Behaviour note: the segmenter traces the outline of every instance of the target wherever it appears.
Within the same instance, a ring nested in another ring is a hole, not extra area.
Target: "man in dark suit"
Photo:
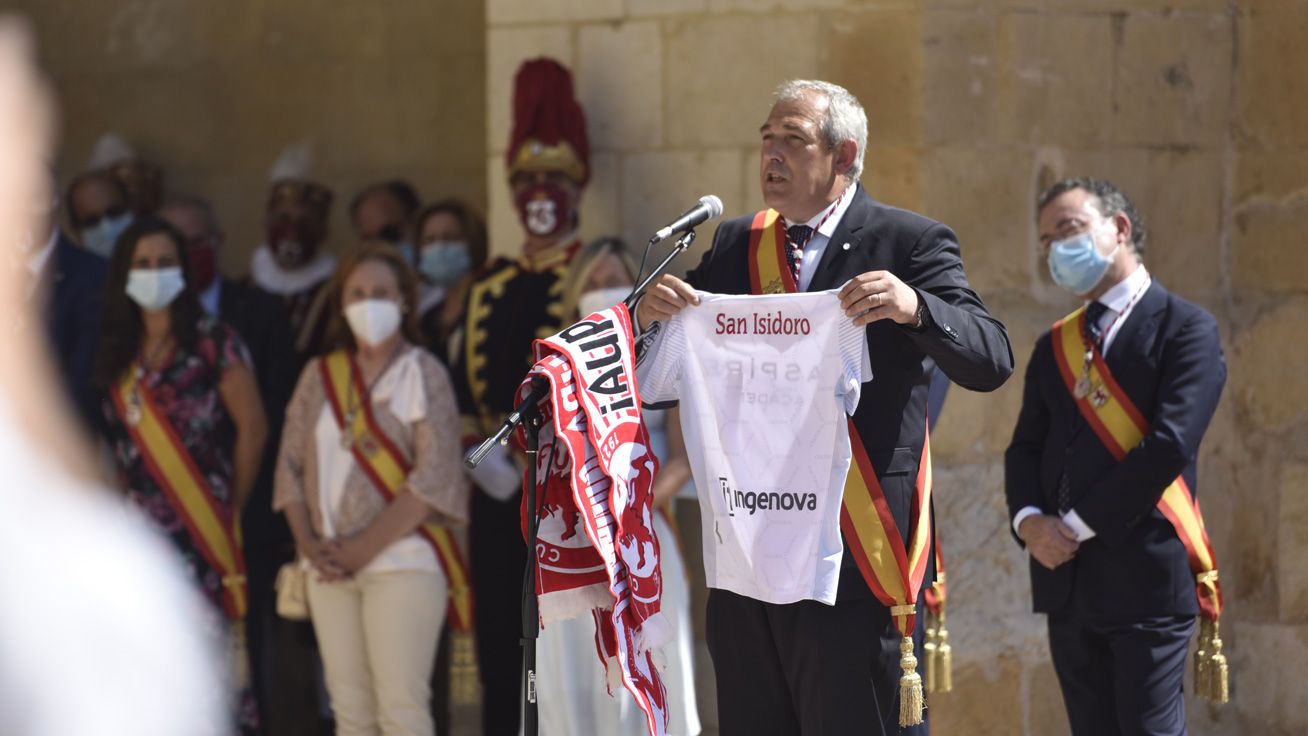
[[[1158,505],[1165,491],[1180,475],[1193,493],[1199,444],[1216,407],[1227,374],[1215,319],[1207,312],[1164,290],[1141,263],[1146,235],[1134,206],[1116,186],[1104,181],[1074,178],[1054,185],[1037,200],[1040,246],[1056,282],[1086,299],[1083,327],[1066,342],[1062,330],[1075,323],[1077,313],[1037,340],[1026,374],[1023,405],[1006,458],[1006,495],[1016,537],[1028,549],[1035,611],[1047,614],[1051,652],[1074,734],[1185,734],[1182,687],[1187,646],[1197,613],[1196,582],[1183,541]],[[1083,360],[1098,356],[1140,417],[1138,444],[1113,449],[1097,410],[1109,402],[1108,381],[1090,381],[1093,360]]]
[[[270,696],[272,643],[269,635],[276,624],[274,582],[279,567],[293,557],[293,545],[284,519],[271,509],[272,484],[284,413],[298,376],[299,363],[282,300],[256,286],[221,277],[216,268],[224,237],[210,203],[198,197],[174,197],[161,206],[159,215],[175,227],[185,240],[195,283],[191,284],[206,311],[221,318],[241,335],[250,350],[269,427],[269,439],[250,499],[242,511],[243,546],[249,579],[250,601],[247,630],[255,691],[261,707],[265,712],[276,699]],[[271,714],[264,713],[264,723],[279,720]]]
[[[47,300],[44,306],[48,339],[70,401],[85,430],[95,433],[101,425],[100,399],[91,385],[90,377],[97,349],[101,318],[100,301],[107,270],[105,259],[81,247],[64,235],[55,221],[60,203],[52,176],[49,190],[40,193],[42,204],[49,206],[48,213],[27,245],[27,266],[32,278],[30,294],[35,298]]]
[[[1000,387],[1011,373],[1013,362],[1006,330],[987,311],[966,280],[955,235],[948,227],[922,216],[873,201],[858,183],[866,141],[866,117],[857,100],[842,88],[827,83],[801,81],[784,84],[761,130],[760,178],[765,202],[785,219],[788,254],[799,290],[815,291],[838,288],[845,313],[858,326],[866,326],[873,379],[863,387],[853,422],[893,518],[900,546],[909,540],[911,509],[924,442],[928,387],[937,368],[962,387],[986,392]],[[835,606],[810,600],[784,605],[766,603],[724,590],[709,591],[707,641],[714,660],[723,735],[898,733],[902,638],[886,605],[875,596],[857,563],[846,534]],[[697,300],[693,289],[730,294],[751,293],[751,216],[727,221],[717,229],[712,248],[684,281],[666,274],[645,294],[636,311],[640,326],[666,319]],[[921,617],[921,591],[908,605]],[[905,732],[926,733],[925,723]],[[922,588],[930,585],[932,574],[928,568]],[[919,625],[916,652],[922,652]],[[930,511],[919,520],[929,524]]]

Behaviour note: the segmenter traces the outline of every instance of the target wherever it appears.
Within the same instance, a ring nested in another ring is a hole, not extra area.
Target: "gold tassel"
[[[456,705],[473,705],[479,701],[479,672],[472,633],[455,631],[452,636],[450,665],[450,692],[451,702]]]
[[[924,700],[922,681],[916,670],[918,661],[914,654],[914,645],[911,637],[903,637],[900,644],[901,656],[900,666],[903,673],[900,680],[900,702],[899,725],[903,728],[921,724],[923,720]]]
[[[1229,670],[1226,658],[1222,651],[1223,642],[1220,637],[1220,631],[1218,621],[1212,622],[1209,646],[1210,651],[1207,669],[1208,683],[1207,699],[1214,703],[1219,705],[1227,703],[1229,699]]]
[[[1199,631],[1196,650],[1194,656],[1194,692],[1197,697],[1208,699],[1211,692],[1209,670],[1209,649],[1211,637],[1211,624],[1209,620],[1201,616],[1199,620]]]
[[[933,614],[928,612],[926,621],[925,632],[924,652],[925,666],[926,692],[931,693],[937,692],[937,667],[938,663],[937,644],[938,618]]]
[[[952,648],[948,641],[949,636],[946,627],[946,618],[944,606],[942,605],[937,628],[936,647],[936,688],[932,692],[948,693],[952,691]]]

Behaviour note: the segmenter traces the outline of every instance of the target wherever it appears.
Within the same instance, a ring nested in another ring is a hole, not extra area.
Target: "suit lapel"
[[[837,280],[842,272],[841,265],[852,250],[859,247],[863,229],[871,214],[873,204],[871,199],[864,190],[861,184],[857,184],[853,193],[853,200],[841,218],[824,251],[809,285],[808,291],[820,291],[833,288],[839,285]],[[844,248],[845,243],[849,243],[849,249]]]
[[[1105,361],[1115,376],[1129,370],[1135,358],[1147,352],[1151,340],[1156,331],[1159,320],[1167,301],[1166,292],[1155,278],[1132,311],[1109,347]]]
[[[1156,332],[1158,323],[1167,302],[1167,293],[1155,278],[1119,330],[1104,359],[1110,370],[1120,383],[1123,376],[1131,370],[1136,359],[1148,350],[1148,342]],[[1089,425],[1073,404],[1071,438],[1075,439]]]

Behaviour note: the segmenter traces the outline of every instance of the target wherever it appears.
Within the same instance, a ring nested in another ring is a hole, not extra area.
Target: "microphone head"
[[[716,195],[706,195],[700,198],[699,202],[706,207],[709,213],[709,221],[722,215],[724,208],[722,201]]]

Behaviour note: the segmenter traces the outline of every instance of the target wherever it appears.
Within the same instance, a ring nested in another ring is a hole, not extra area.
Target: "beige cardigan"
[[[407,425],[390,410],[389,401],[374,401],[371,408],[381,430],[396,444],[413,468],[407,480],[407,488],[433,509],[429,521],[450,527],[467,522],[470,487],[462,468],[458,413],[448,373],[435,357],[423,349],[408,345],[407,350],[417,350],[427,405],[426,417]],[[280,512],[293,503],[306,503],[314,533],[323,536],[315,427],[328,400],[319,367],[320,358],[313,359],[304,369],[287,410],[275,475],[273,509]],[[356,463],[347,477],[340,507],[332,516],[339,536],[349,536],[364,529],[383,511],[387,502]]]

